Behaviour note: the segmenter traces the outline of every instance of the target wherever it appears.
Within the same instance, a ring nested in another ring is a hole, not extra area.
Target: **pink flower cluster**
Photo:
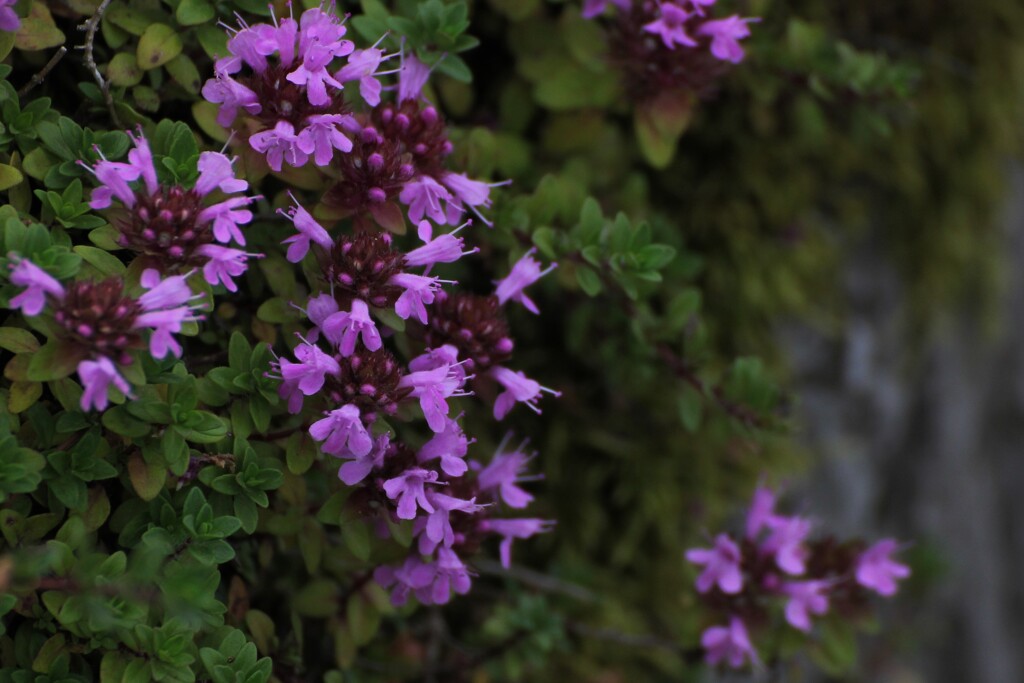
[[[658,38],[668,50],[673,50],[678,47],[707,49],[717,59],[735,64],[741,63],[746,53],[739,41],[750,36],[749,23],[759,20],[754,18],[742,18],[737,15],[719,19],[711,18],[708,13],[718,0],[584,0],[583,13],[584,18],[595,18],[604,13],[608,4],[612,4],[623,13],[637,12],[645,14],[646,20],[642,25],[643,32]]]
[[[734,668],[759,661],[747,627],[751,624],[766,622],[772,605],[781,605],[785,621],[792,627],[806,633],[812,629],[812,616],[821,617],[831,610],[853,614],[865,604],[869,591],[889,598],[897,592],[897,581],[910,576],[909,568],[891,557],[900,548],[894,539],[885,539],[867,547],[859,540],[837,543],[833,538],[811,539],[811,521],[803,517],[781,515],[775,512],[775,496],[768,488],[759,487],[747,516],[745,536],[738,542],[725,533],[718,534],[711,547],[687,550],[686,560],[703,568],[696,581],[697,592],[728,614],[728,624],[708,628],[701,638],[708,662],[714,664],[724,661]]]
[[[10,307],[30,317],[50,314],[69,353],[78,359],[77,372],[84,389],[80,402],[82,410],[104,410],[108,404],[108,389],[111,385],[127,396],[132,389],[117,368],[133,363],[131,351],[146,347],[142,334],[149,333],[148,351],[156,359],[164,358],[169,354],[180,357],[183,349],[174,335],[181,332],[184,323],[198,320],[193,295],[184,276],[178,275],[163,278],[154,268],[144,271],[140,282],[145,292],[137,297],[125,296],[123,280],[112,278],[100,282],[78,281],[66,287],[42,269],[26,259],[18,259],[13,255],[9,276],[11,283],[24,289],[10,300]]]
[[[392,588],[392,600],[401,604],[412,593],[423,603],[442,603],[470,588],[470,572],[464,561],[488,535],[501,536],[501,560],[508,565],[513,540],[548,530],[550,521],[527,518],[508,519],[492,516],[499,506],[522,509],[533,498],[518,486],[529,458],[522,448],[497,454],[488,465],[465,461],[472,440],[463,433],[451,400],[474,394],[470,384],[495,383],[503,389],[494,400],[494,413],[500,420],[518,401],[539,412],[536,404],[543,392],[558,394],[521,374],[499,365],[480,363],[482,338],[498,348],[491,355],[508,358],[514,343],[492,324],[478,340],[471,324],[461,325],[453,337],[438,336],[431,325],[445,318],[450,296],[441,290],[442,284],[455,284],[429,273],[437,265],[451,263],[478,250],[466,248],[461,232],[466,226],[438,234],[428,220],[419,222],[419,245],[403,253],[396,249],[390,234],[376,231],[334,237],[299,204],[283,212],[293,223],[297,232],[286,239],[289,260],[296,262],[314,254],[327,289],[311,298],[304,309],[313,327],[294,349],[294,359],[281,357],[274,367],[281,381],[280,393],[294,414],[312,402],[322,413],[308,431],[326,453],[343,460],[338,476],[346,485],[360,487],[350,499],[362,502],[362,514],[375,517],[385,535],[388,521],[412,520],[417,550],[399,566],[379,568],[374,575],[379,583]],[[488,315],[497,315],[505,303],[514,299],[537,311],[523,290],[546,273],[530,254],[526,253],[486,300]],[[403,364],[384,345],[393,332],[382,322],[392,314],[407,320],[422,343],[421,352]],[[407,418],[420,415],[430,435],[420,448],[413,448],[384,425],[383,418]],[[477,356],[465,349],[470,341]]]
[[[199,268],[210,285],[222,284],[229,291],[237,291],[235,279],[246,271],[248,258],[259,256],[228,245],[244,246],[246,241],[240,227],[250,222],[254,216],[247,207],[259,197],[231,195],[247,190],[248,182],[235,176],[232,159],[219,152],[202,152],[197,161],[198,176],[192,187],[160,182],[150,146],[139,130],[138,137],[130,135],[134,145],[126,163],[101,160],[91,167],[81,162],[101,184],[93,190],[90,205],[94,209],[111,209],[110,221],[120,232],[119,245],[148,257],[148,262],[165,272],[179,272]]]

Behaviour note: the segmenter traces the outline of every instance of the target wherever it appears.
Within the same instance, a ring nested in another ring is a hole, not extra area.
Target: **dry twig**
[[[104,100],[109,111],[114,125],[118,128],[122,127],[116,111],[109,84],[103,77],[98,68],[93,55],[95,35],[104,13],[112,0],[103,0],[89,20],[77,28],[86,32],[85,44],[77,48],[83,50],[84,60],[92,74],[103,95]]]
[[[61,46],[57,52],[50,58],[40,71],[35,74],[17,93],[19,97],[23,97],[34,88],[43,82],[46,77],[57,64],[67,53],[67,47]]]

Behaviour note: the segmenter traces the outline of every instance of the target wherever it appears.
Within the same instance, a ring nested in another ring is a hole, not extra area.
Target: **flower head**
[[[14,32],[18,30],[21,24],[20,18],[13,8],[17,0],[0,0],[0,31],[10,32]]]
[[[724,19],[707,21],[698,30],[698,34],[710,37],[711,41],[710,51],[718,59],[736,64],[740,63],[746,54],[738,41],[750,35],[749,23],[758,19],[742,19],[737,14]]]
[[[19,259],[12,268],[9,276],[12,284],[25,288],[23,292],[10,299],[10,307],[14,309],[20,309],[25,316],[35,316],[40,314],[45,305],[47,293],[59,299],[63,298],[65,290],[58,281],[36,265],[26,259]]]
[[[84,389],[80,404],[83,411],[88,411],[92,409],[103,410],[107,407],[108,402],[107,395],[108,387],[112,384],[125,395],[129,395],[131,387],[125,379],[118,373],[117,369],[111,360],[102,356],[94,360],[84,360],[79,363],[77,370]]]
[[[707,593],[716,584],[722,592],[729,594],[736,594],[742,590],[743,582],[740,566],[741,556],[739,546],[726,534],[718,534],[713,549],[691,549],[686,552],[686,559],[695,564],[704,566],[704,570],[698,578],[696,583],[697,589],[700,593]]]
[[[525,295],[526,288],[556,268],[557,264],[553,263],[546,269],[542,270],[538,261],[532,257],[537,248],[532,248],[516,262],[509,275],[497,283],[495,294],[502,305],[511,300],[516,300],[530,311],[536,314],[540,312],[534,302]]]
[[[520,483],[538,478],[523,475],[526,466],[535,454],[527,454],[523,452],[524,442],[518,449],[505,453],[501,452],[504,442],[490,463],[479,472],[477,481],[481,492],[491,492],[495,499],[499,498],[512,508],[520,509],[525,507],[533,500],[533,496],[519,486]]]
[[[337,361],[314,345],[305,342],[294,348],[294,353],[299,362],[294,363],[284,358],[280,359],[281,376],[287,382],[297,382],[298,389],[306,396],[312,395],[320,391],[328,375],[337,376],[341,374],[341,369]]]
[[[326,417],[313,423],[310,427],[309,433],[315,440],[323,442],[321,448],[324,452],[341,457],[360,457],[369,454],[374,446],[373,441],[362,422],[359,409],[352,405],[346,405],[327,413]]]
[[[359,299],[354,299],[351,304],[351,312],[340,311],[327,317],[320,326],[328,340],[337,346],[340,354],[344,357],[351,356],[355,349],[357,341],[361,336],[363,345],[370,351],[376,351],[382,347],[383,342],[374,322],[369,313],[369,309],[366,303]]]
[[[560,397],[561,392],[542,386],[537,382],[525,376],[523,372],[510,370],[501,366],[494,366],[487,373],[506,389],[496,398],[493,411],[495,419],[500,420],[506,416],[517,402],[523,403],[537,414],[542,412],[536,405],[543,393],[548,393]]]
[[[434,507],[426,495],[424,488],[425,484],[437,482],[438,473],[420,468],[409,468],[399,475],[384,482],[384,490],[389,499],[397,500],[397,516],[401,519],[409,520],[414,519],[416,515],[417,505],[428,513],[434,512]]]
[[[877,542],[862,553],[857,560],[855,572],[855,576],[857,583],[887,597],[895,594],[897,590],[897,580],[907,578],[910,574],[909,567],[892,559],[892,555],[898,548],[897,542],[893,539],[884,539]]]
[[[785,610],[786,621],[795,628],[805,632],[809,631],[811,627],[810,614],[823,615],[828,611],[829,604],[827,590],[831,586],[831,582],[823,580],[808,580],[810,581],[788,582],[782,588],[783,593],[789,596]]]
[[[678,45],[689,47],[695,47],[698,43],[686,33],[685,23],[692,17],[690,12],[671,2],[663,2],[659,5],[660,17],[644,26],[644,31],[659,36],[667,48],[673,49]]]
[[[741,668],[748,660],[753,663],[758,662],[757,654],[753,647],[744,623],[739,617],[731,616],[727,626],[714,626],[705,630],[700,641],[706,652],[706,659],[709,664],[714,665],[724,660],[733,668]]]

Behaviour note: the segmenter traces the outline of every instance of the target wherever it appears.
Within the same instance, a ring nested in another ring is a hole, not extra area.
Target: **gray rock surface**
[[[996,334],[985,333],[969,313],[948,317],[921,346],[908,342],[906,305],[898,276],[877,245],[862,245],[848,262],[842,277],[848,308],[845,331],[838,340],[804,328],[781,332],[791,359],[803,439],[818,456],[819,462],[798,495],[824,524],[841,533],[908,538],[939,555],[946,569],[918,595],[905,594],[887,609],[884,631],[866,648],[861,675],[865,681],[1007,683],[1024,681],[1024,484],[1024,171],[1013,175],[1004,226],[1007,280]]]

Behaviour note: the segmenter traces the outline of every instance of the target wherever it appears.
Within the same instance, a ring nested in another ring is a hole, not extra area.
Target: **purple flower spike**
[[[515,264],[508,276],[497,283],[495,293],[500,303],[504,305],[509,300],[517,301],[534,314],[538,314],[539,310],[534,302],[527,297],[524,290],[529,286],[556,268],[557,264],[553,263],[546,269],[542,270],[538,261],[532,257],[537,248],[531,248]]]
[[[758,19],[744,19],[736,15],[724,19],[708,21],[702,25],[698,31],[699,34],[711,37],[711,53],[720,60],[738,64],[744,59],[745,51],[738,41],[750,35],[749,23]]]
[[[438,278],[406,273],[399,273],[389,278],[389,283],[405,289],[395,303],[395,311],[398,316],[403,319],[414,317],[425,325],[428,320],[426,306],[434,302],[436,293],[440,288],[440,282]]]
[[[294,235],[285,239],[283,243],[289,245],[286,257],[291,263],[297,263],[303,259],[308,252],[311,243],[315,243],[325,250],[331,248],[333,241],[328,233],[312,216],[309,212],[300,205],[293,195],[289,195],[296,204],[286,212],[279,208],[278,213],[289,217],[298,232]]]
[[[499,366],[494,366],[487,373],[506,389],[496,398],[493,411],[495,419],[501,420],[508,414],[517,402],[523,403],[537,414],[541,414],[541,410],[537,407],[537,403],[541,397],[542,393],[548,393],[560,397],[561,392],[542,386],[537,382],[525,376],[523,372],[518,372]]]
[[[695,584],[699,593],[706,593],[716,584],[722,592],[729,594],[737,594],[742,590],[743,582],[740,566],[741,556],[739,546],[726,534],[718,534],[713,549],[692,549],[687,551],[685,556],[689,562],[699,565],[704,566],[704,570],[698,578]]]
[[[359,457],[367,455],[373,447],[373,441],[362,422],[359,409],[355,406],[349,404],[328,413],[326,417],[312,424],[309,431],[314,440],[323,442],[321,447],[324,452],[341,457]]]
[[[733,668],[742,668],[748,659],[751,663],[757,663],[758,659],[745,626],[739,617],[731,616],[728,626],[719,626],[711,627],[704,631],[701,642],[706,651],[706,659],[709,664],[716,665],[724,660]]]
[[[9,276],[12,284],[26,288],[23,292],[10,299],[10,305],[11,309],[20,309],[25,316],[35,316],[40,314],[46,303],[46,295],[49,294],[58,299],[63,299],[65,292],[63,286],[58,281],[36,265],[25,259],[20,259],[12,269]]]
[[[483,520],[478,527],[482,530],[495,533],[503,537],[499,547],[499,554],[502,565],[506,570],[511,567],[511,547],[514,539],[526,539],[540,533],[546,533],[554,527],[554,521],[531,518],[520,518],[518,519],[491,519]]]
[[[80,403],[82,410],[87,412],[93,408],[102,411],[107,407],[108,403],[107,395],[108,387],[112,384],[125,395],[130,395],[130,385],[118,372],[116,367],[110,359],[101,356],[95,360],[84,360],[79,363],[77,371],[83,385],[84,390]]]
[[[793,627],[805,632],[809,631],[811,627],[810,614],[823,615],[828,611],[829,604],[826,592],[831,585],[830,581],[816,580],[791,582],[785,584],[782,589],[784,594],[789,596],[785,611],[786,620]]]
[[[205,244],[197,249],[197,253],[210,259],[203,267],[204,279],[211,285],[223,284],[228,291],[236,292],[238,288],[233,279],[243,274],[247,269],[247,261],[249,257],[261,258],[262,254],[254,254],[231,248],[219,246],[214,244]]]
[[[343,464],[339,470],[339,479],[347,485],[353,486],[364,480],[373,469],[382,467],[390,444],[390,434],[383,434],[374,441],[371,449],[364,455],[354,455],[353,459]]]
[[[234,240],[240,245],[245,246],[245,238],[238,226],[249,223],[254,216],[249,209],[241,209],[254,201],[257,197],[231,197],[224,201],[205,208],[199,213],[198,220],[202,222],[213,221],[213,231],[215,239],[222,244],[227,244]]]
[[[643,27],[646,32],[659,36],[667,48],[673,49],[678,45],[689,47],[695,47],[698,43],[686,33],[684,24],[692,15],[682,8],[669,2],[665,2],[660,5],[661,18],[647,24]]]
[[[300,140],[292,124],[286,121],[279,121],[273,129],[263,131],[252,135],[249,139],[251,145],[256,151],[267,154],[267,163],[273,171],[281,171],[283,162],[287,161],[290,166],[297,167],[304,165],[313,149],[304,143],[300,145]]]
[[[366,303],[358,299],[353,299],[350,312],[341,311],[330,315],[321,326],[325,336],[337,347],[342,357],[350,357],[355,350],[357,340],[361,337],[363,345],[370,351],[376,351],[382,347],[382,339],[370,314]]]
[[[313,345],[304,342],[294,349],[294,353],[300,362],[294,363],[283,358],[280,361],[282,379],[286,381],[296,381],[299,389],[304,395],[309,396],[319,392],[323,386],[327,375],[340,376],[341,369],[337,361]],[[351,411],[344,413],[349,416]]]
[[[798,517],[784,517],[776,519],[772,526],[772,531],[761,547],[762,551],[775,556],[776,563],[779,568],[790,575],[799,575],[804,573],[808,551],[803,542],[809,534],[811,529],[811,521]]]
[[[440,235],[432,240],[431,235],[432,230],[429,221],[421,221],[419,225],[419,235],[427,243],[407,253],[405,257],[406,263],[411,267],[424,266],[431,266],[437,263],[453,263],[463,256],[479,252],[478,247],[463,252],[464,238],[456,236],[459,231],[471,223],[461,226],[450,233]]]
[[[442,471],[450,477],[460,477],[467,471],[468,466],[464,459],[470,442],[455,419],[448,418],[444,430],[435,434],[417,453],[417,459],[421,464],[439,458]]]
[[[304,150],[313,155],[315,164],[322,167],[330,163],[333,157],[335,148],[347,154],[353,147],[352,141],[341,132],[347,117],[340,114],[324,114],[311,116],[306,120],[307,126],[298,136]]]
[[[522,452],[523,444],[516,450],[508,453],[500,453],[504,445],[504,441],[498,452],[487,466],[479,472],[478,481],[481,492],[494,492],[495,499],[499,498],[512,508],[519,509],[524,508],[533,500],[533,496],[516,484],[540,477],[521,476],[532,456]]]
[[[233,167],[233,160],[221,153],[208,151],[200,154],[198,162],[199,175],[195,187],[196,192],[204,196],[217,189],[227,194],[245,191],[248,187],[248,182],[236,177]]]
[[[389,499],[398,500],[397,515],[400,519],[410,520],[416,517],[417,503],[426,513],[434,513],[434,507],[427,498],[424,488],[425,484],[437,482],[438,473],[420,468],[410,468],[398,476],[384,482],[384,490]]]
[[[897,590],[897,580],[907,578],[910,574],[909,567],[892,559],[891,555],[898,549],[897,542],[893,539],[883,539],[874,544],[861,554],[857,561],[855,575],[857,583],[886,597],[894,595]]]

